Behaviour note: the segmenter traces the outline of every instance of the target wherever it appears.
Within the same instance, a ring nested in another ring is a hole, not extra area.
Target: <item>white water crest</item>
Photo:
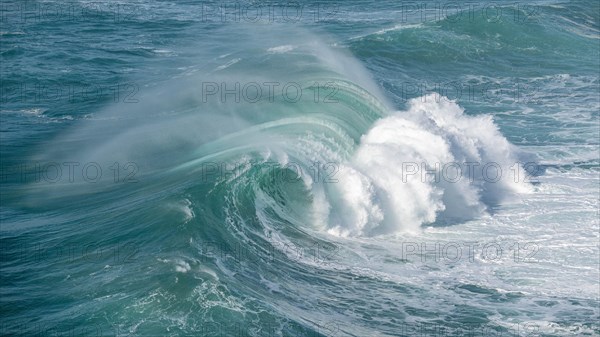
[[[449,223],[471,219],[481,214],[489,207],[507,200],[516,194],[530,191],[530,186],[525,181],[524,171],[518,162],[516,149],[500,132],[489,115],[469,116],[454,102],[434,94],[410,100],[408,109],[380,120],[362,137],[361,142],[351,162],[340,169],[339,185],[334,188],[340,194],[337,202],[339,211],[332,214],[328,232],[335,235],[348,236],[377,235],[402,231],[417,232],[421,225],[437,222]]]

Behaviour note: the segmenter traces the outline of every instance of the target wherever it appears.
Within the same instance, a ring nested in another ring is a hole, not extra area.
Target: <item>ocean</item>
[[[0,336],[332,336],[600,336],[600,2],[591,0],[495,1],[283,1],[99,0],[2,0],[0,12]]]

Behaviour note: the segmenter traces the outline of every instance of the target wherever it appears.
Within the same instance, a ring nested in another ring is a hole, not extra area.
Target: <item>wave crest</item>
[[[432,94],[411,100],[407,110],[379,120],[361,139],[361,143],[349,164],[340,169],[340,184],[332,188],[339,197],[332,197],[334,206],[330,215],[328,233],[344,236],[355,236],[385,234],[401,231],[417,231],[422,224],[445,224],[471,219],[517,193],[529,191],[529,186],[524,181],[523,171],[519,169],[516,150],[500,132],[490,116],[469,116],[454,102]]]

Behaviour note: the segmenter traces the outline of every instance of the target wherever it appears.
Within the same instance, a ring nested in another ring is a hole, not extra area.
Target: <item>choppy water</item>
[[[130,1],[3,1],[0,5],[1,119],[1,335],[14,336],[599,336],[599,212],[600,6],[597,1],[475,2],[423,2],[377,1],[277,3],[134,0]]]

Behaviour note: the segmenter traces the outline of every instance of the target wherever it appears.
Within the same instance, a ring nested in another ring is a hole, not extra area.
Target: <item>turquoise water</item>
[[[377,1],[276,3],[135,0],[127,2],[55,1],[3,1],[0,8],[1,105],[0,109],[1,203],[0,212],[1,336],[600,336],[599,278],[600,6],[596,1],[474,2],[425,2]]]

